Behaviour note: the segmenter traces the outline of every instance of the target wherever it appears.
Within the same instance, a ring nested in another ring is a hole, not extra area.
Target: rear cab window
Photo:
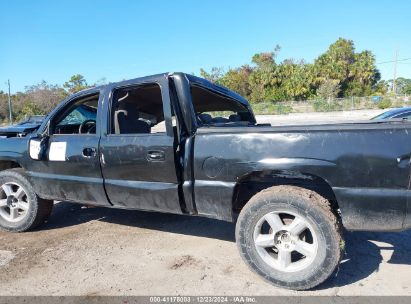
[[[192,101],[197,123],[200,127],[203,126],[241,126],[253,124],[255,123],[254,117],[246,105],[231,97],[222,93],[205,87],[193,82],[190,86]]]

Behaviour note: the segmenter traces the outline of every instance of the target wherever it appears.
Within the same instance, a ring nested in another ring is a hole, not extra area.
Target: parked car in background
[[[411,107],[402,107],[404,108],[400,108],[392,109],[372,118],[372,120],[376,120],[397,119],[411,119]]]
[[[42,115],[33,115],[28,117],[16,124],[0,128],[0,136],[5,137],[24,136],[38,129],[39,127],[42,123],[46,116]]]
[[[43,121],[45,117],[45,115],[30,115],[32,116],[28,116],[20,122],[19,121],[18,125],[28,124],[26,123],[31,123],[35,124],[40,123],[40,125]]]

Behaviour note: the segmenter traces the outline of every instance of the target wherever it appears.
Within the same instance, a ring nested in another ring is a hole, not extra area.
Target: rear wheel
[[[331,209],[328,201],[315,192],[294,186],[277,186],[264,190],[252,197],[240,213],[236,227],[236,239],[238,247],[243,258],[252,269],[275,285],[288,289],[303,290],[313,288],[327,279],[333,272],[340,261],[342,241],[338,221]]]
[[[44,200],[39,198],[34,191],[30,183],[27,179],[22,169],[13,169],[0,172],[0,229],[7,231],[18,232],[26,231],[34,228],[38,226],[48,219],[51,213],[53,205],[53,201]]]

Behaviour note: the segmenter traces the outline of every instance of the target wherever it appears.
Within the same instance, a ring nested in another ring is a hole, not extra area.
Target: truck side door
[[[106,192],[111,203],[116,206],[136,209],[160,211],[174,213],[182,213],[179,199],[175,160],[175,145],[171,115],[171,107],[167,81],[166,77],[162,76],[155,80],[151,78],[149,83],[144,81],[144,79],[131,81],[112,87],[106,113],[107,120],[106,133],[102,135],[100,143],[101,162]]]
[[[28,169],[33,185],[40,196],[46,198],[99,205],[109,205],[104,189],[99,157],[99,143],[100,137],[99,122],[103,94],[98,90],[90,90],[74,97],[54,113],[50,121],[46,156],[44,160],[30,162]]]

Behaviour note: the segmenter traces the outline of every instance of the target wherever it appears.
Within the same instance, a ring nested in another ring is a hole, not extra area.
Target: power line
[[[411,60],[411,58],[405,58],[401,59],[395,60],[380,62],[375,64],[380,64],[391,63],[403,61]]]

